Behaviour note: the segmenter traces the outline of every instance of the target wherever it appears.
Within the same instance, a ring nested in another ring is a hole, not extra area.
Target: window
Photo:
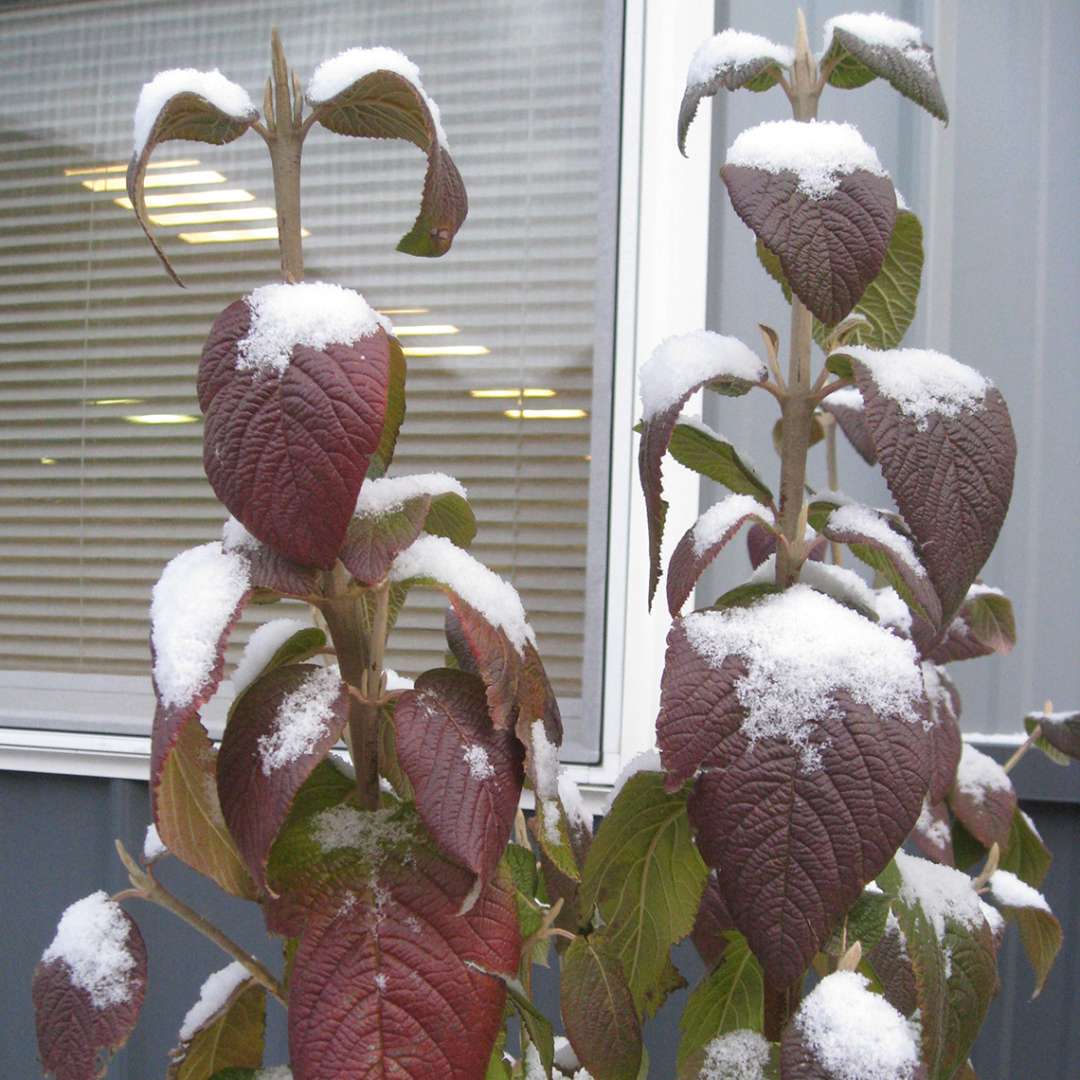
[[[424,160],[410,145],[342,140],[316,128],[305,146],[304,195],[306,277],[350,284],[391,315],[409,356],[409,406],[394,471],[451,471],[466,484],[481,523],[474,552],[521,591],[567,719],[567,760],[596,763],[600,755],[609,525],[608,520],[623,5],[606,0],[479,0],[463,3],[311,0],[304,4],[108,1],[103,3],[17,4],[0,15],[1,214],[0,415],[0,645],[6,698],[0,724],[145,734],[151,712],[147,675],[147,602],[161,566],[178,550],[219,536],[223,513],[201,471],[201,423],[193,389],[199,352],[211,320],[232,299],[278,276],[269,163],[256,135],[222,148],[172,142],[156,153],[147,192],[157,231],[188,289],[170,284],[124,205],[123,170],[130,147],[131,113],[141,84],[159,69],[180,65],[219,67],[257,98],[268,68],[268,27],[279,24],[290,63],[305,77],[318,61],[352,44],[392,44],[415,60],[443,115],[470,197],[470,216],[447,258],[420,260],[393,251],[416,214]],[[441,597],[418,591],[391,639],[390,661],[408,674],[438,663],[442,654]],[[228,654],[233,661],[253,625],[281,610],[253,608],[246,614]]]

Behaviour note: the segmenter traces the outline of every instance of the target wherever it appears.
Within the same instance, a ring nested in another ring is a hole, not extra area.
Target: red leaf
[[[776,534],[756,523],[751,525],[747,533],[747,548],[752,567],[756,569],[776,552]],[[812,561],[824,561],[828,548],[828,541],[822,536],[818,536],[811,542],[807,558]]]
[[[864,416],[889,490],[917,542],[924,565],[941,602],[943,625],[947,625],[959,608],[996,542],[1012,493],[1016,444],[1007,407],[999,391],[984,382],[980,398],[978,374],[946,357],[914,350],[879,352],[854,346],[843,351],[852,358],[856,381],[865,402]],[[967,377],[960,400],[934,392],[936,378]],[[905,378],[900,396],[890,396],[878,385],[898,376]],[[904,397],[912,383],[924,393],[912,403]]]
[[[375,585],[385,577],[396,555],[410,545],[421,533],[430,507],[431,497],[424,495],[405,502],[391,512],[380,515],[354,515],[349,521],[344,544],[340,552],[341,560],[355,580],[366,585]]]
[[[1002,850],[1008,847],[1014,815],[1017,809],[1017,796],[1008,775],[996,761],[968,744],[964,744],[954,786],[949,794],[948,802],[956,817],[972,836],[988,849],[996,842]]]
[[[929,798],[924,801],[923,808],[909,839],[920,854],[928,860],[952,867],[955,863],[952,841],[951,819],[945,802],[930,803]]]
[[[372,454],[378,448],[387,407],[391,340],[372,315],[370,327],[347,341],[327,343],[319,347],[283,342],[285,366],[260,360],[251,371],[244,359],[249,330],[259,334],[258,293],[229,305],[215,321],[202,354],[198,383],[199,401],[205,415],[204,466],[215,493],[248,531],[279,553],[296,562],[330,569],[337,556]],[[335,287],[322,285],[291,285],[266,288],[323,290],[312,294],[314,312],[325,310],[329,319],[332,304],[364,303],[356,294],[325,292]]]
[[[479,678],[464,672],[444,669],[427,672],[417,680],[415,689],[402,694],[396,706],[394,720],[398,760],[413,786],[418,813],[441,848],[486,881],[496,868],[511,832],[523,782],[522,747],[512,732],[494,729],[488,714],[484,685]]]
[[[877,465],[877,460],[872,441],[866,429],[863,414],[863,402],[856,387],[847,387],[829,394],[821,403],[821,408],[834,417],[850,443],[863,460],[869,465]]]
[[[770,172],[749,166],[726,165],[720,170],[736,212],[779,259],[788,283],[805,305],[826,325],[834,325],[846,316],[881,269],[896,218],[896,196],[890,180],[861,168],[839,178],[836,189],[823,197],[812,197],[800,190],[800,177],[793,171]]]
[[[492,880],[466,915],[459,913],[474,876],[419,847],[407,861],[384,862],[374,889],[365,881],[355,882],[360,892],[343,892],[312,916],[297,952],[290,985],[289,1022],[290,1057],[296,1080],[339,1080],[343,1077],[399,1077],[405,1080],[472,1080],[483,1075],[501,1020],[506,991],[501,977],[517,973],[519,935],[513,889],[501,876]]]
[[[734,924],[746,937],[770,978],[783,985],[798,977],[869,880],[880,872],[915,824],[928,785],[929,767],[925,736],[918,721],[901,715],[880,717],[840,686],[829,692],[823,715],[806,725],[805,744],[793,736],[763,734],[753,740],[744,725],[750,713],[738,697],[738,685],[750,675],[749,661],[733,654],[720,661],[702,656],[687,636],[687,620],[681,620],[670,631],[657,734],[670,785],[676,786],[699,772],[689,809],[701,853],[708,865],[720,869],[719,884]],[[908,650],[912,647],[816,592],[807,619],[826,615],[865,623],[866,647]],[[689,617],[694,620],[726,620],[741,614],[724,612]],[[789,590],[758,604],[781,602],[793,592]],[[790,633],[801,638],[806,627],[794,622]],[[912,696],[918,686],[912,659]]]
[[[321,573],[317,568],[298,564],[274,551],[251,535],[234,517],[230,517],[223,528],[222,549],[227,553],[236,552],[247,559],[252,589],[266,589],[282,595],[307,600],[321,595]]]
[[[943,668],[925,662],[921,665],[928,706],[923,727],[928,729],[929,754],[931,762],[930,785],[928,796],[931,803],[941,803],[953,786],[963,746],[959,722],[960,712],[960,697],[954,685]]]
[[[72,905],[65,911],[55,939],[34,971],[32,991],[39,1052],[47,1074],[59,1080],[97,1080],[105,1075],[109,1057],[126,1042],[134,1028],[144,998],[147,978],[146,946],[134,921],[101,891]]]
[[[217,768],[218,791],[225,822],[259,887],[266,888],[266,864],[270,849],[288,815],[298,790],[340,737],[348,718],[349,692],[335,668],[323,668],[308,663],[275,668],[251,686],[238,701],[232,713],[222,741]]]
[[[717,871],[712,871],[709,875],[691,935],[692,940],[707,968],[712,968],[718,963],[727,944],[726,933],[734,929],[734,925],[721,889],[719,885]]]

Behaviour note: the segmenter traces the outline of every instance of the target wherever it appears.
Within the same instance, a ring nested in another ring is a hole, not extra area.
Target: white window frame
[[[665,0],[625,0],[613,385],[601,760],[598,765],[568,767],[597,812],[626,761],[652,745],[669,617],[663,602],[647,610],[648,541],[644,507],[637,480],[637,372],[654,346],[668,335],[705,326],[710,164],[710,124],[698,123],[691,132],[687,159],[676,150],[675,123],[688,61],[697,45],[713,31],[714,0],[682,0],[676,13]],[[42,672],[0,673],[0,726],[0,752],[0,769],[141,780],[149,778],[149,736],[100,733],[120,716],[153,716],[154,699],[146,678]],[[698,514],[699,482],[688,470],[665,473],[668,542],[688,528]],[[213,732],[223,721],[232,693],[227,681],[203,716]]]

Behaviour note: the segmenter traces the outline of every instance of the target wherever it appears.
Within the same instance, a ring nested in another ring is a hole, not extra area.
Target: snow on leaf
[[[928,575],[941,603],[943,625],[947,625],[962,603],[997,539],[1011,497],[1016,446],[1008,410],[1000,393],[975,371],[941,354],[915,350],[876,352],[858,346],[844,350],[853,363],[856,382],[865,402],[864,416],[885,480],[915,540]]]
[[[215,320],[201,357],[198,386],[200,404],[205,415],[204,466],[215,493],[251,534],[291,561],[328,569],[336,559],[370,460],[379,445],[388,403],[391,339],[359,294],[318,283],[267,286],[228,306]],[[323,327],[334,329],[332,341]]]
[[[972,836],[987,848],[996,843],[1003,848],[1008,842],[1017,805],[1017,796],[1008,775],[994,759],[965,742],[957,770],[955,784],[949,795],[949,804],[954,814]]]
[[[321,592],[320,571],[314,567],[300,565],[273,550],[250,534],[235,517],[230,516],[224,524],[222,532],[222,549],[226,554],[235,553],[243,555],[248,563],[252,590],[265,590],[283,596],[299,598],[309,601]]]
[[[1009,917],[1015,918],[1019,925],[1022,945],[1034,971],[1036,980],[1033,998],[1041,992],[1062,945],[1063,935],[1060,923],[1052,913],[1044,895],[1007,870],[998,869],[989,879],[991,897]]]
[[[667,450],[682,407],[692,394],[706,385],[721,386],[729,393],[745,393],[755,383],[766,377],[767,371],[760,359],[738,339],[706,331],[696,331],[666,339],[654,351],[640,371],[640,390],[643,412],[638,459],[639,475],[647,510],[650,551],[650,575],[649,600],[651,604],[661,573],[660,552],[667,506],[662,493],[662,460]]]
[[[560,1005],[565,1028],[571,1044],[582,1065],[592,1074],[615,1080],[637,1080],[642,1057],[642,1038],[640,1022],[619,958],[596,934],[590,938],[578,937],[572,942],[560,960]]]
[[[134,145],[126,179],[127,193],[139,223],[169,275],[178,284],[183,284],[155,239],[146,210],[144,194],[145,173],[153,150],[163,142],[177,139],[197,141],[217,145],[229,143],[243,135],[259,115],[246,91],[216,70],[207,72],[190,69],[173,69],[160,72],[142,87],[134,116]]]
[[[780,262],[785,278],[801,301],[823,322],[832,326],[850,312],[882,267],[897,214],[894,190],[876,155],[852,126],[825,122],[780,121],[763,124],[742,133],[728,151],[727,161],[721,172],[736,212]]]
[[[922,856],[932,861],[952,866],[954,861],[952,843],[951,822],[945,802],[930,803],[928,796],[924,801],[922,809],[909,840]]]
[[[348,718],[348,690],[335,667],[324,668],[309,664],[294,664],[274,669],[252,686],[234,708],[222,741],[217,768],[218,792],[225,821],[256,882],[266,887],[266,861],[301,786],[339,738]]]
[[[696,50],[688,68],[685,93],[680,107],[678,123],[678,146],[684,157],[686,136],[702,97],[715,95],[720,89],[735,90],[741,87],[757,92],[768,89],[775,84],[781,68],[791,67],[794,58],[793,49],[777,44],[762,36],[729,28],[705,40]]]
[[[146,948],[135,922],[101,890],[70,905],[63,914],[53,940],[34,970],[32,992],[39,1053],[46,1072],[58,1080],[95,1080],[103,1076],[107,1060],[130,1036],[142,1005],[147,979]]]
[[[1025,727],[1029,735],[1033,732],[1036,724],[1040,727],[1040,735],[1035,744],[1057,764],[1068,764],[1070,759],[1080,759],[1080,710],[1067,711],[1030,713],[1025,718]]]
[[[439,110],[423,87],[418,68],[401,53],[384,47],[350,49],[318,65],[306,89],[316,122],[338,134],[362,138],[400,139],[413,143],[427,155],[428,161],[420,212],[411,230],[399,242],[398,249],[416,256],[440,256],[448,250],[468,212],[468,201],[462,178],[448,150]]]
[[[261,675],[267,671],[287,663],[296,663],[310,658],[326,647],[326,635],[323,631],[300,619],[274,619],[260,625],[251,634],[241,657],[232,675],[232,681],[235,694],[239,696]]]
[[[821,402],[821,408],[834,417],[850,443],[863,460],[869,465],[875,465],[877,461],[872,441],[866,430],[863,415],[863,401],[858,389],[854,387],[846,387],[832,392]]]
[[[944,801],[953,785],[963,746],[959,723],[960,711],[960,697],[945,669],[923,661],[921,668],[926,696],[926,711],[923,725],[929,736],[929,750],[931,758],[931,780],[928,798],[933,805]]]
[[[396,705],[394,720],[398,760],[414,789],[417,811],[441,848],[486,881],[495,870],[511,832],[523,781],[523,750],[511,731],[494,729],[489,718],[484,685],[479,678],[464,672],[444,669],[427,672],[417,680],[415,690],[403,692]]]
[[[691,1074],[698,1080],[770,1080],[777,1076],[775,1046],[767,1042],[758,1031],[751,1029],[737,1029],[711,1040],[694,1059],[690,1059],[694,1070]],[[697,1070],[697,1056],[701,1062],[701,1069]]]

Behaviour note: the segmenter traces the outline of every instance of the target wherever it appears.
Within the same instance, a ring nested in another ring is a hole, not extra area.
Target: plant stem
[[[158,905],[178,916],[245,967],[255,980],[283,1004],[287,1003],[286,995],[281,985],[261,963],[229,938],[218,928],[168,890],[149,873],[141,869],[118,838],[115,843],[120,858],[128,872],[132,888],[118,894],[118,898],[138,898]]]
[[[267,95],[267,103],[274,115],[266,117],[269,127],[267,140],[271,158],[277,215],[278,239],[283,279],[288,282],[302,281],[304,270],[302,244],[300,182],[301,154],[305,132],[278,29],[273,27],[271,39],[272,65],[272,92]]]
[[[1041,734],[1041,726],[1037,724],[1033,729],[1026,740],[1009,758],[1003,765],[1003,769],[1007,774],[1012,770],[1033,746]]]

